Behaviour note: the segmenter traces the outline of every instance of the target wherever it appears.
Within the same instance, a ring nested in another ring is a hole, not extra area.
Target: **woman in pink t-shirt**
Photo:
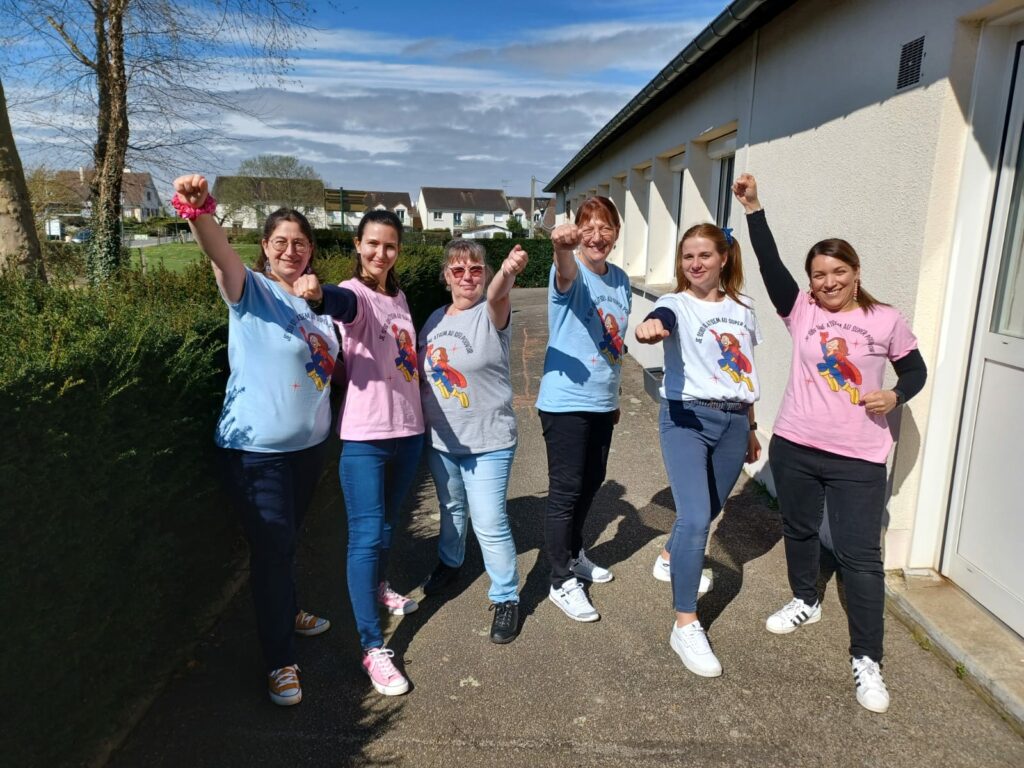
[[[400,289],[394,268],[400,249],[402,226],[396,214],[385,210],[368,211],[358,225],[355,242],[358,257],[353,278],[337,286],[316,286],[306,297],[321,313],[330,314],[340,325],[347,386],[339,422],[339,435],[343,443],[339,472],[348,522],[347,578],[350,597],[363,651],[362,665],[376,690],[383,695],[399,695],[408,692],[409,682],[393,663],[393,651],[385,647],[378,609],[381,605],[394,615],[405,615],[417,609],[417,603],[392,589],[387,578],[389,554],[402,503],[415,478],[422,448],[424,428],[414,341],[416,334],[405,295]]]
[[[927,371],[909,326],[896,309],[875,299],[861,284],[859,255],[847,241],[834,238],[820,241],[811,248],[804,261],[810,290],[803,294],[780,257],[760,203],[755,178],[742,173],[732,189],[747,213],[748,230],[768,295],[793,338],[791,372],[769,448],[769,461],[782,513],[788,576],[794,599],[767,619],[766,629],[784,635],[822,618],[817,585],[820,549],[819,531],[826,509],[833,554],[844,585],[851,642],[850,653],[858,703],[870,711],[882,713],[889,707],[889,695],[880,672],[884,627],[884,574],[880,547],[886,495],[886,461],[893,442],[886,415],[922,389]],[[887,363],[891,363],[899,378],[892,389],[882,389]]]

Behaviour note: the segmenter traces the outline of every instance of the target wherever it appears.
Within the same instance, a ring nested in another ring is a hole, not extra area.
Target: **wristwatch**
[[[900,406],[904,405],[906,401],[906,397],[902,391],[895,387],[892,391],[896,396],[896,406]]]

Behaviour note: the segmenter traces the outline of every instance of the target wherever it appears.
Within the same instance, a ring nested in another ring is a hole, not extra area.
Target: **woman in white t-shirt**
[[[749,298],[741,294],[743,279],[740,249],[730,232],[711,224],[698,224],[685,232],[678,248],[676,263],[676,292],[663,296],[636,330],[637,342],[649,344],[664,342],[665,373],[662,385],[659,427],[663,457],[678,515],[665,548],[655,565],[655,576],[661,578],[666,570],[671,581],[676,618],[669,643],[689,670],[702,677],[718,677],[723,670],[710,646],[696,611],[710,521],[719,514],[745,462],[756,461],[760,454],[752,405],[760,396],[752,349],[762,339]]]

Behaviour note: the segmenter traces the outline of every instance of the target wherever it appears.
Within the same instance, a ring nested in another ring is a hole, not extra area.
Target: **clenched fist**
[[[670,336],[670,332],[664,328],[662,321],[656,318],[652,318],[643,322],[636,328],[635,335],[638,342],[646,344],[654,344],[662,341]]]
[[[173,183],[174,188],[179,197],[191,206],[195,208],[200,208],[206,200],[209,194],[209,186],[205,177],[199,174],[188,174],[176,178]]]
[[[501,271],[507,276],[513,277],[521,273],[525,268],[529,259],[527,252],[518,244],[516,244],[502,264]]]
[[[314,304],[322,301],[323,292],[319,281],[315,274],[305,274],[298,277],[292,285],[294,295],[307,301]]]

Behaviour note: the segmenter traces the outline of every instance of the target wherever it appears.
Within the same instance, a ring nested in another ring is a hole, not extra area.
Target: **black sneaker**
[[[494,614],[491,627],[490,636],[491,641],[498,644],[504,644],[513,641],[518,634],[519,628],[518,601],[507,601],[491,605],[489,610],[494,610]]]
[[[428,596],[440,592],[457,579],[460,573],[460,568],[449,566],[442,562],[438,562],[438,564],[425,582],[422,587],[424,594]]]

